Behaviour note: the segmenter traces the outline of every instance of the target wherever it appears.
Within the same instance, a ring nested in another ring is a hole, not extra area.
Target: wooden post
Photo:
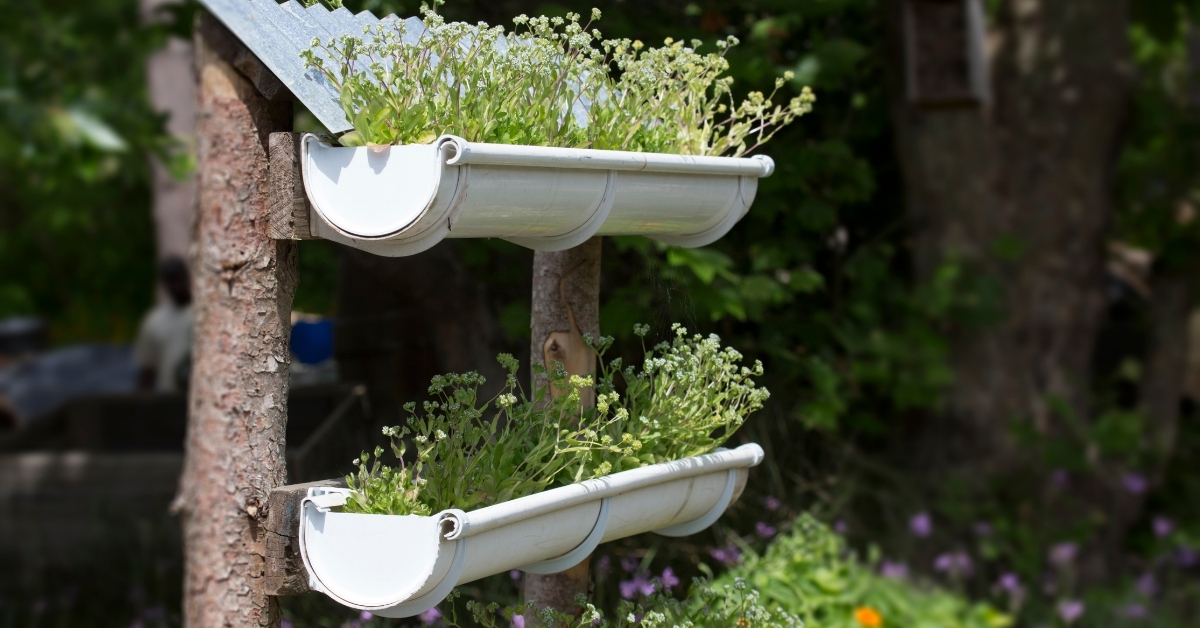
[[[309,591],[309,575],[300,555],[298,541],[300,521],[300,506],[310,487],[346,487],[345,480],[335,479],[280,487],[272,490],[268,499],[265,547],[266,551],[266,593],[270,596],[298,595]]]
[[[533,266],[532,314],[531,325],[531,363],[539,357],[546,368],[552,368],[552,361],[561,362],[572,375],[585,375],[595,372],[595,354],[583,343],[582,334],[599,337],[599,297],[601,237],[594,237],[577,247],[559,252],[535,252]],[[574,600],[579,594],[588,594],[590,558],[565,572],[545,575],[525,573],[525,625],[531,628],[538,626],[537,611],[542,608],[551,608],[561,613],[577,614],[579,610]],[[548,378],[535,372],[532,377],[534,387],[545,386]]]
[[[270,102],[256,85],[271,83],[269,74],[253,73],[255,58],[229,54],[232,44],[217,37],[224,29],[209,17],[197,27],[196,45],[199,86],[198,119],[198,204],[191,251],[196,315],[185,466],[175,510],[182,515],[185,546],[184,625],[194,628],[213,626],[279,626],[278,604],[267,594],[266,535],[268,494],[286,481],[284,447],[289,378],[289,318],[296,282],[296,243],[268,237],[268,137],[271,132],[291,129],[291,102]]]

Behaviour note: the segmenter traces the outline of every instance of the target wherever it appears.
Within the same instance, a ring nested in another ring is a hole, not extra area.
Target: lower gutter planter
[[[675,246],[700,247],[720,239],[744,216],[755,198],[758,178],[769,176],[775,168],[770,157],[735,158],[477,143],[447,135],[430,144],[351,148],[328,145],[310,133],[301,138],[302,179],[312,209],[311,234],[384,256],[405,256],[423,252],[445,238],[501,238],[535,250],[554,251],[574,247],[595,235],[645,235]]]
[[[313,590],[324,592],[340,604],[387,617],[409,617],[425,612],[446,598],[455,586],[514,569],[535,573],[555,573],[574,566],[591,554],[597,544],[651,531],[670,536],[689,535],[709,527],[743,491],[750,467],[760,463],[764,453],[757,444],[747,444],[734,449],[643,467],[555,489],[468,512],[450,509],[432,516],[350,514],[333,510],[345,504],[349,488],[311,488],[301,507],[299,547]]]

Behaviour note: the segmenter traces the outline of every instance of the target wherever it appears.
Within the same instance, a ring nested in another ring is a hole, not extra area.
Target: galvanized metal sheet
[[[294,0],[279,4],[273,0],[199,0],[202,4],[272,71],[297,99],[307,107],[330,132],[339,133],[352,128],[338,101],[338,90],[317,70],[307,67],[300,55],[302,51],[308,50],[314,38],[318,38],[324,43],[345,35],[363,37],[365,27],[373,27],[382,21],[366,10],[356,15],[343,8],[331,12],[319,4],[306,8]],[[414,17],[403,21],[410,31],[420,28],[422,22]],[[387,16],[383,21],[395,24],[399,19],[394,16]]]
[[[352,126],[340,106],[338,90],[316,69],[308,67],[300,55],[304,50],[309,50],[314,39],[318,39],[324,44],[343,36],[370,37],[363,29],[374,29],[380,25],[389,28],[398,28],[402,22],[405,29],[403,41],[415,44],[424,32],[424,23],[417,17],[399,18],[393,14],[379,19],[367,10],[354,14],[344,8],[331,11],[318,3],[306,8],[296,0],[289,0],[281,4],[274,0],[200,0],[201,4],[220,21],[279,78],[296,99],[303,103],[330,132],[337,133],[351,130]],[[586,123],[586,104],[575,103],[573,113],[582,123]],[[318,49],[315,53],[333,68],[335,64],[328,54]],[[498,45],[501,50],[507,49],[508,40],[501,40]],[[360,63],[359,70],[369,71]]]

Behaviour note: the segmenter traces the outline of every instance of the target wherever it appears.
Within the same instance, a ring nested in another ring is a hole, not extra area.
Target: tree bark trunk
[[[1013,420],[1030,420],[1039,433],[1053,431],[1059,407],[1085,420],[1093,343],[1104,313],[1104,239],[1112,208],[1112,168],[1127,107],[1129,64],[1127,45],[1128,0],[1004,0],[991,36],[996,43],[992,64],[994,104],[990,109],[918,110],[894,98],[898,147],[904,170],[909,211],[914,221],[914,261],[920,277],[927,280],[941,263],[955,259],[981,270],[998,283],[1006,309],[1002,323],[991,328],[956,330],[952,360],[957,379],[949,392],[948,417],[960,440],[953,458],[977,471],[1002,472],[1022,463],[1009,429]]]
[[[193,291],[196,315],[185,466],[175,509],[182,514],[185,546],[184,623],[189,627],[279,626],[278,604],[265,593],[265,530],[267,497],[274,487],[285,484],[285,433],[288,390],[290,311],[296,283],[296,243],[268,238],[268,133],[291,129],[291,102],[268,103],[248,80],[215,53],[202,36],[196,36],[197,66],[200,82],[198,116],[198,205],[192,245]]]
[[[559,252],[536,252],[534,257],[531,329],[531,367],[538,359],[547,370],[553,369],[555,361],[562,363],[571,375],[586,375],[595,373],[595,354],[584,344],[582,334],[599,337],[599,302],[601,237],[594,237],[577,247]],[[525,625],[531,628],[541,625],[537,612],[548,607],[559,613],[577,615],[580,610],[574,598],[588,593],[590,558],[562,573],[544,575],[525,574]],[[547,374],[532,372],[532,388],[544,387],[548,384]],[[583,404],[590,404],[586,396]],[[594,404],[594,391],[590,403]]]
[[[1161,473],[1174,450],[1180,416],[1180,406],[1184,393],[1189,343],[1189,322],[1193,304],[1194,280],[1190,273],[1162,275],[1154,280],[1149,310],[1150,336],[1139,396],[1146,417],[1150,459],[1156,462],[1155,482],[1161,480]]]

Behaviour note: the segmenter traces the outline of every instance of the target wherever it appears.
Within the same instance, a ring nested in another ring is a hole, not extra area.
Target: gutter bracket
[[[720,498],[708,512],[693,521],[655,530],[656,534],[672,537],[678,537],[687,536],[708,528],[723,514],[728,507],[732,499],[736,483],[736,477],[737,473],[735,469],[729,469],[725,488]]]
[[[533,563],[520,568],[522,572],[537,574],[548,574],[559,573],[577,565],[587,558],[599,544],[605,533],[609,517],[610,497],[601,499],[601,506],[595,523],[589,535],[575,548],[566,554],[550,560]]]
[[[313,487],[308,489],[308,495],[301,501],[301,508],[307,503],[311,503],[319,512],[326,513],[330,512],[332,508],[344,506],[347,501],[352,491],[347,488],[335,487]]]

